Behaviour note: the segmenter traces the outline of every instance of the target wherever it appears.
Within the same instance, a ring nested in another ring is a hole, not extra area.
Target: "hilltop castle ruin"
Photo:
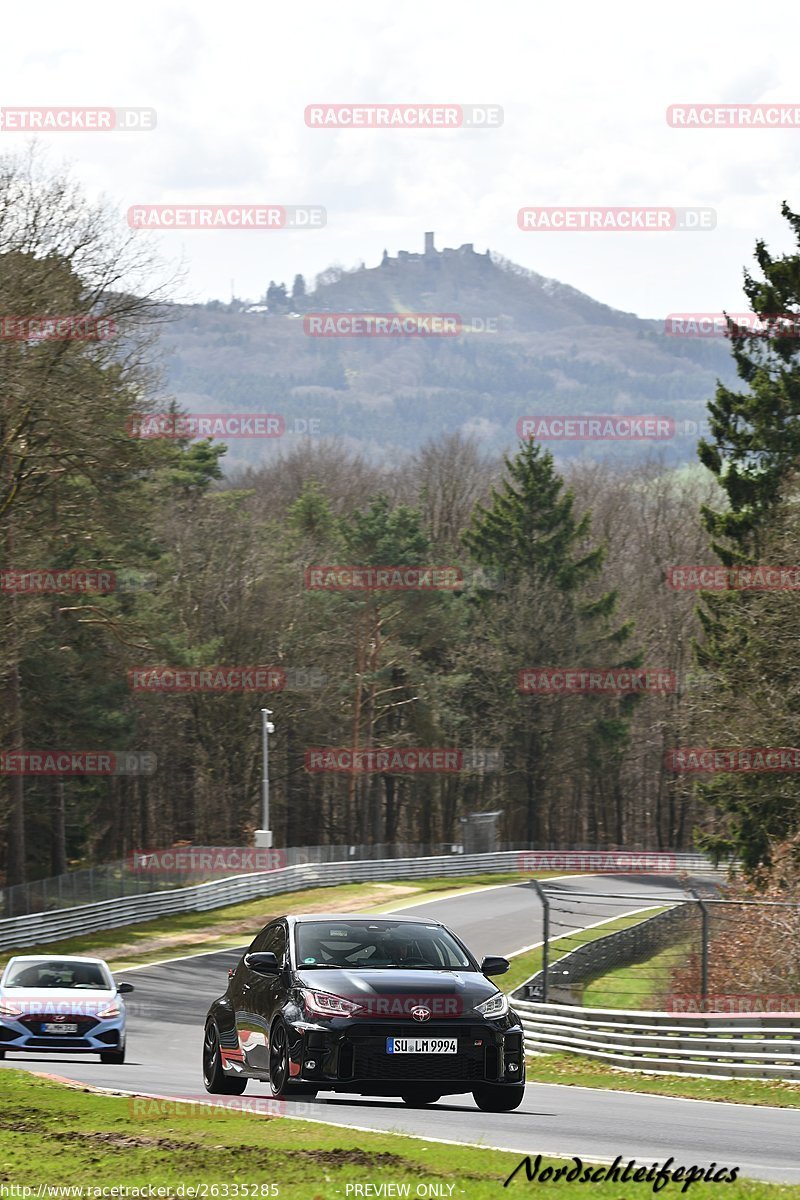
[[[434,244],[434,232],[424,232],[424,253],[419,253],[400,250],[395,259],[388,255],[388,251],[384,248],[381,267],[390,267],[399,264],[421,264],[427,267],[438,266],[442,260],[470,258],[481,261],[490,261],[490,252],[488,248],[482,256],[475,253],[473,243],[466,243],[457,248],[446,248],[440,251],[436,250]]]

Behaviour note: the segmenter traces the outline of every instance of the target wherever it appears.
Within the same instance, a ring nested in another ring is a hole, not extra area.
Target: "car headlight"
[[[119,1016],[121,1012],[120,1006],[113,1001],[111,1004],[104,1008],[97,1011],[96,1016],[102,1019],[107,1019]]]
[[[348,999],[334,994],[304,988],[300,989],[306,1011],[311,1014],[324,1017],[347,1016],[362,1010],[362,1006]]]
[[[21,1016],[23,1011],[20,1007],[8,1001],[0,1001],[0,1016],[15,1017]]]
[[[503,992],[498,991],[495,995],[491,997],[487,1000],[475,1006],[476,1011],[482,1013],[485,1017],[496,1018],[504,1016],[508,1011],[509,1007],[508,998]]]

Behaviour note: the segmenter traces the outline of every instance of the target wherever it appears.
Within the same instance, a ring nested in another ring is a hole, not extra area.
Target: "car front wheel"
[[[222,1066],[218,1033],[214,1024],[209,1024],[206,1028],[203,1049],[203,1079],[206,1090],[211,1094],[239,1095],[243,1094],[247,1085],[247,1078],[233,1078],[226,1076]]]
[[[125,1047],[118,1051],[100,1051],[100,1062],[106,1064],[123,1064],[125,1061]]]
[[[278,1019],[272,1027],[269,1048],[269,1083],[272,1096],[287,1101],[303,1098],[312,1101],[317,1095],[317,1088],[312,1084],[299,1083],[292,1080],[290,1075],[289,1038],[287,1026],[283,1020]]]
[[[484,1085],[473,1090],[473,1097],[477,1105],[482,1111],[491,1112],[506,1112],[518,1108],[524,1099],[525,1091],[525,1085],[515,1086]]]

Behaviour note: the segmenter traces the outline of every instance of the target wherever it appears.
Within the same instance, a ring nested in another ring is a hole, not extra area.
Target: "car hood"
[[[93,1016],[115,1002],[122,1008],[122,998],[114,991],[108,989],[38,988],[0,988],[0,1002],[14,1005],[21,1009],[24,1015],[37,1013],[52,1014]]]
[[[444,971],[389,969],[328,969],[321,970],[305,969],[296,971],[295,976],[300,986],[337,995],[365,1006],[368,1013],[378,1016],[411,1016],[412,1009],[418,1005],[430,1009],[433,1019],[468,1015],[477,1005],[497,993],[499,986],[478,972],[462,970]]]

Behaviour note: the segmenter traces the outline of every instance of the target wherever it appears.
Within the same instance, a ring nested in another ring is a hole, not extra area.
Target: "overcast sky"
[[[631,2],[553,4],[409,0],[393,5],[351,0],[264,5],[233,0],[176,5],[142,0],[131,6],[85,1],[78,6],[45,2],[5,7],[0,55],[0,105],[153,106],[158,127],[151,133],[55,133],[40,137],[54,158],[67,159],[91,196],[103,193],[121,212],[135,204],[267,203],[324,205],[329,221],[323,230],[158,232],[154,236],[168,259],[182,258],[187,270],[182,299],[229,298],[233,279],[236,295],[257,299],[271,278],[289,284],[298,270],[310,280],[328,265],[376,265],[383,250],[421,249],[424,230],[435,230],[438,248],[472,242],[640,316],[742,308],[741,278],[759,236],[778,252],[792,246],[778,207],[784,198],[800,209],[800,130],[679,130],[666,124],[667,105],[682,102],[798,102],[798,8],[782,0],[760,13],[750,3],[670,6]],[[310,103],[404,102],[497,103],[505,110],[502,128],[487,130],[317,130],[304,125],[304,108]],[[520,207],[543,205],[661,205],[713,207],[718,226],[711,232],[521,232],[516,225]],[[23,149],[28,135],[3,131],[0,151]]]

